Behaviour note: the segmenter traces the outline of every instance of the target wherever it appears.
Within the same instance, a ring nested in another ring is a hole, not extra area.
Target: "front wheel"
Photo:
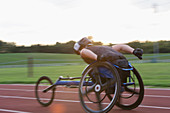
[[[86,112],[95,113],[105,113],[110,111],[116,103],[119,95],[120,89],[120,80],[119,75],[116,68],[111,65],[110,63],[106,62],[97,62],[92,64],[88,67],[87,67],[83,73],[81,80],[80,79],[79,92],[80,102],[82,106]],[[108,93],[109,94],[111,98],[111,102],[107,97]]]
[[[35,88],[35,94],[38,102],[43,106],[47,106],[51,104],[54,98],[55,92],[55,88],[53,88],[50,90],[46,92],[44,90],[53,84],[50,78],[46,77],[47,76],[44,76],[40,77],[40,78],[37,82]]]

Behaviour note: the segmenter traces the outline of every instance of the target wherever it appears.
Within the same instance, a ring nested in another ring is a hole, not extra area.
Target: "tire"
[[[105,113],[110,111],[116,103],[119,95],[120,89],[120,80],[119,75],[115,67],[113,67],[110,63],[106,62],[95,62],[87,67],[84,71],[81,78],[79,86],[79,94],[80,102],[82,106],[86,112],[95,113]],[[99,71],[99,67],[110,70],[112,76],[109,76],[112,78],[106,78],[106,75],[101,75],[101,72]],[[113,90],[111,95],[110,93],[111,98],[112,97],[111,101],[107,98],[106,98],[108,94],[107,95],[107,90],[111,88]],[[113,86],[115,88],[113,88],[109,86]],[[90,73],[95,72],[92,74]],[[103,78],[101,77],[104,76]]]
[[[54,98],[55,92],[55,88],[53,88],[50,90],[46,92],[44,92],[42,91],[53,84],[51,80],[49,80],[51,79],[45,76],[41,76],[43,77],[40,77],[36,84],[35,91],[36,98],[39,103],[43,106],[49,106],[52,102]]]
[[[121,92],[120,98],[116,105],[121,108],[126,110],[130,110],[135,108],[139,106],[141,103],[143,99],[144,95],[144,85],[141,77],[137,70],[134,67],[133,69],[130,74],[131,74],[131,81],[132,81],[136,84],[128,86],[124,86],[124,90],[125,90],[122,94]],[[127,81],[128,83],[128,78]]]

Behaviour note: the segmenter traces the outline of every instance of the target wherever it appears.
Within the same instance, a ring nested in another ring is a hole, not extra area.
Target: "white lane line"
[[[35,84],[0,84],[0,85],[5,86],[35,86]]]
[[[28,92],[26,91],[31,92],[35,90],[22,89],[12,89],[4,88],[0,88],[0,90],[11,91],[24,91]]]
[[[35,86],[35,84],[0,84],[1,87],[1,85],[4,86]],[[170,88],[145,88],[145,90],[170,90]],[[60,87],[66,87],[64,86],[59,86]],[[58,87],[58,86],[57,86],[57,87]]]
[[[0,88],[0,90],[11,91],[21,91],[30,92],[34,92],[35,90],[19,89],[12,89]],[[162,98],[170,98],[170,96],[158,95],[144,95],[145,97],[149,97]],[[78,92],[68,91],[54,91],[57,93],[69,93],[78,94]]]
[[[27,97],[15,96],[6,96],[0,95],[1,98],[12,98],[16,99],[14,98],[19,99],[35,99],[37,98]]]
[[[163,98],[170,98],[170,96],[157,95],[144,95],[144,97],[147,96],[145,97],[150,97]]]
[[[36,90],[32,90],[22,89],[12,89],[0,88],[0,90],[13,91],[21,91],[30,92],[34,92]],[[78,92],[68,91],[56,91],[54,92],[63,93],[74,93],[78,94]]]
[[[151,106],[139,105],[139,107],[149,108],[153,108],[162,109],[170,109],[170,107],[163,107],[155,106]]]
[[[25,87],[26,86],[35,87],[37,85],[35,84],[0,84],[0,86],[21,86]],[[61,85],[56,86],[59,87],[65,87],[67,86]]]
[[[5,109],[0,109],[0,111],[6,112],[17,113],[32,113],[30,112],[26,112],[13,110]]]
[[[34,88],[35,84],[0,84],[0,86],[33,86]],[[170,88],[145,88],[145,90],[166,90],[164,91],[169,90],[170,90]],[[66,87],[64,86],[56,86],[59,87]]]
[[[145,88],[145,90],[170,90],[170,88]]]
[[[10,99],[8,98],[19,99],[25,99],[30,100],[34,100],[37,98],[27,97],[13,96],[6,96],[0,95],[0,98],[6,98]],[[169,110],[170,108],[170,107],[166,107],[156,106],[149,106],[143,105],[139,105],[139,107],[148,108],[152,108],[161,109],[165,109]],[[81,101],[77,100],[66,100],[58,99],[54,99],[54,101],[67,102],[78,103]],[[87,103],[92,103],[90,102],[84,102]],[[43,100],[47,100],[49,99],[45,99]],[[109,103],[105,103],[103,104],[107,104]]]

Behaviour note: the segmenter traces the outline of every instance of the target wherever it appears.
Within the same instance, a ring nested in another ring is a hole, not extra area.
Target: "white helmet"
[[[73,48],[76,53],[76,54],[80,54],[80,50],[81,50],[89,45],[91,45],[92,41],[85,37],[83,38],[77,42],[75,43]]]

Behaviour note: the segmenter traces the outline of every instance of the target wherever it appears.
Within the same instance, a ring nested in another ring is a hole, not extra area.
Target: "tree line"
[[[62,53],[73,54],[74,52],[73,47],[76,42],[72,40],[68,42],[64,43],[56,42],[56,44],[50,45],[43,45],[39,44],[28,46],[18,46],[13,42],[5,42],[0,40],[0,53]],[[150,41],[141,42],[139,41],[135,41],[127,43],[126,44],[134,48],[142,48],[144,51],[144,53],[153,53],[157,52],[162,53],[170,53],[170,41],[161,40],[161,41],[154,42]],[[93,45],[103,45],[103,43],[99,41],[100,42],[96,42],[92,41]],[[108,46],[111,46],[116,44],[109,43]]]

